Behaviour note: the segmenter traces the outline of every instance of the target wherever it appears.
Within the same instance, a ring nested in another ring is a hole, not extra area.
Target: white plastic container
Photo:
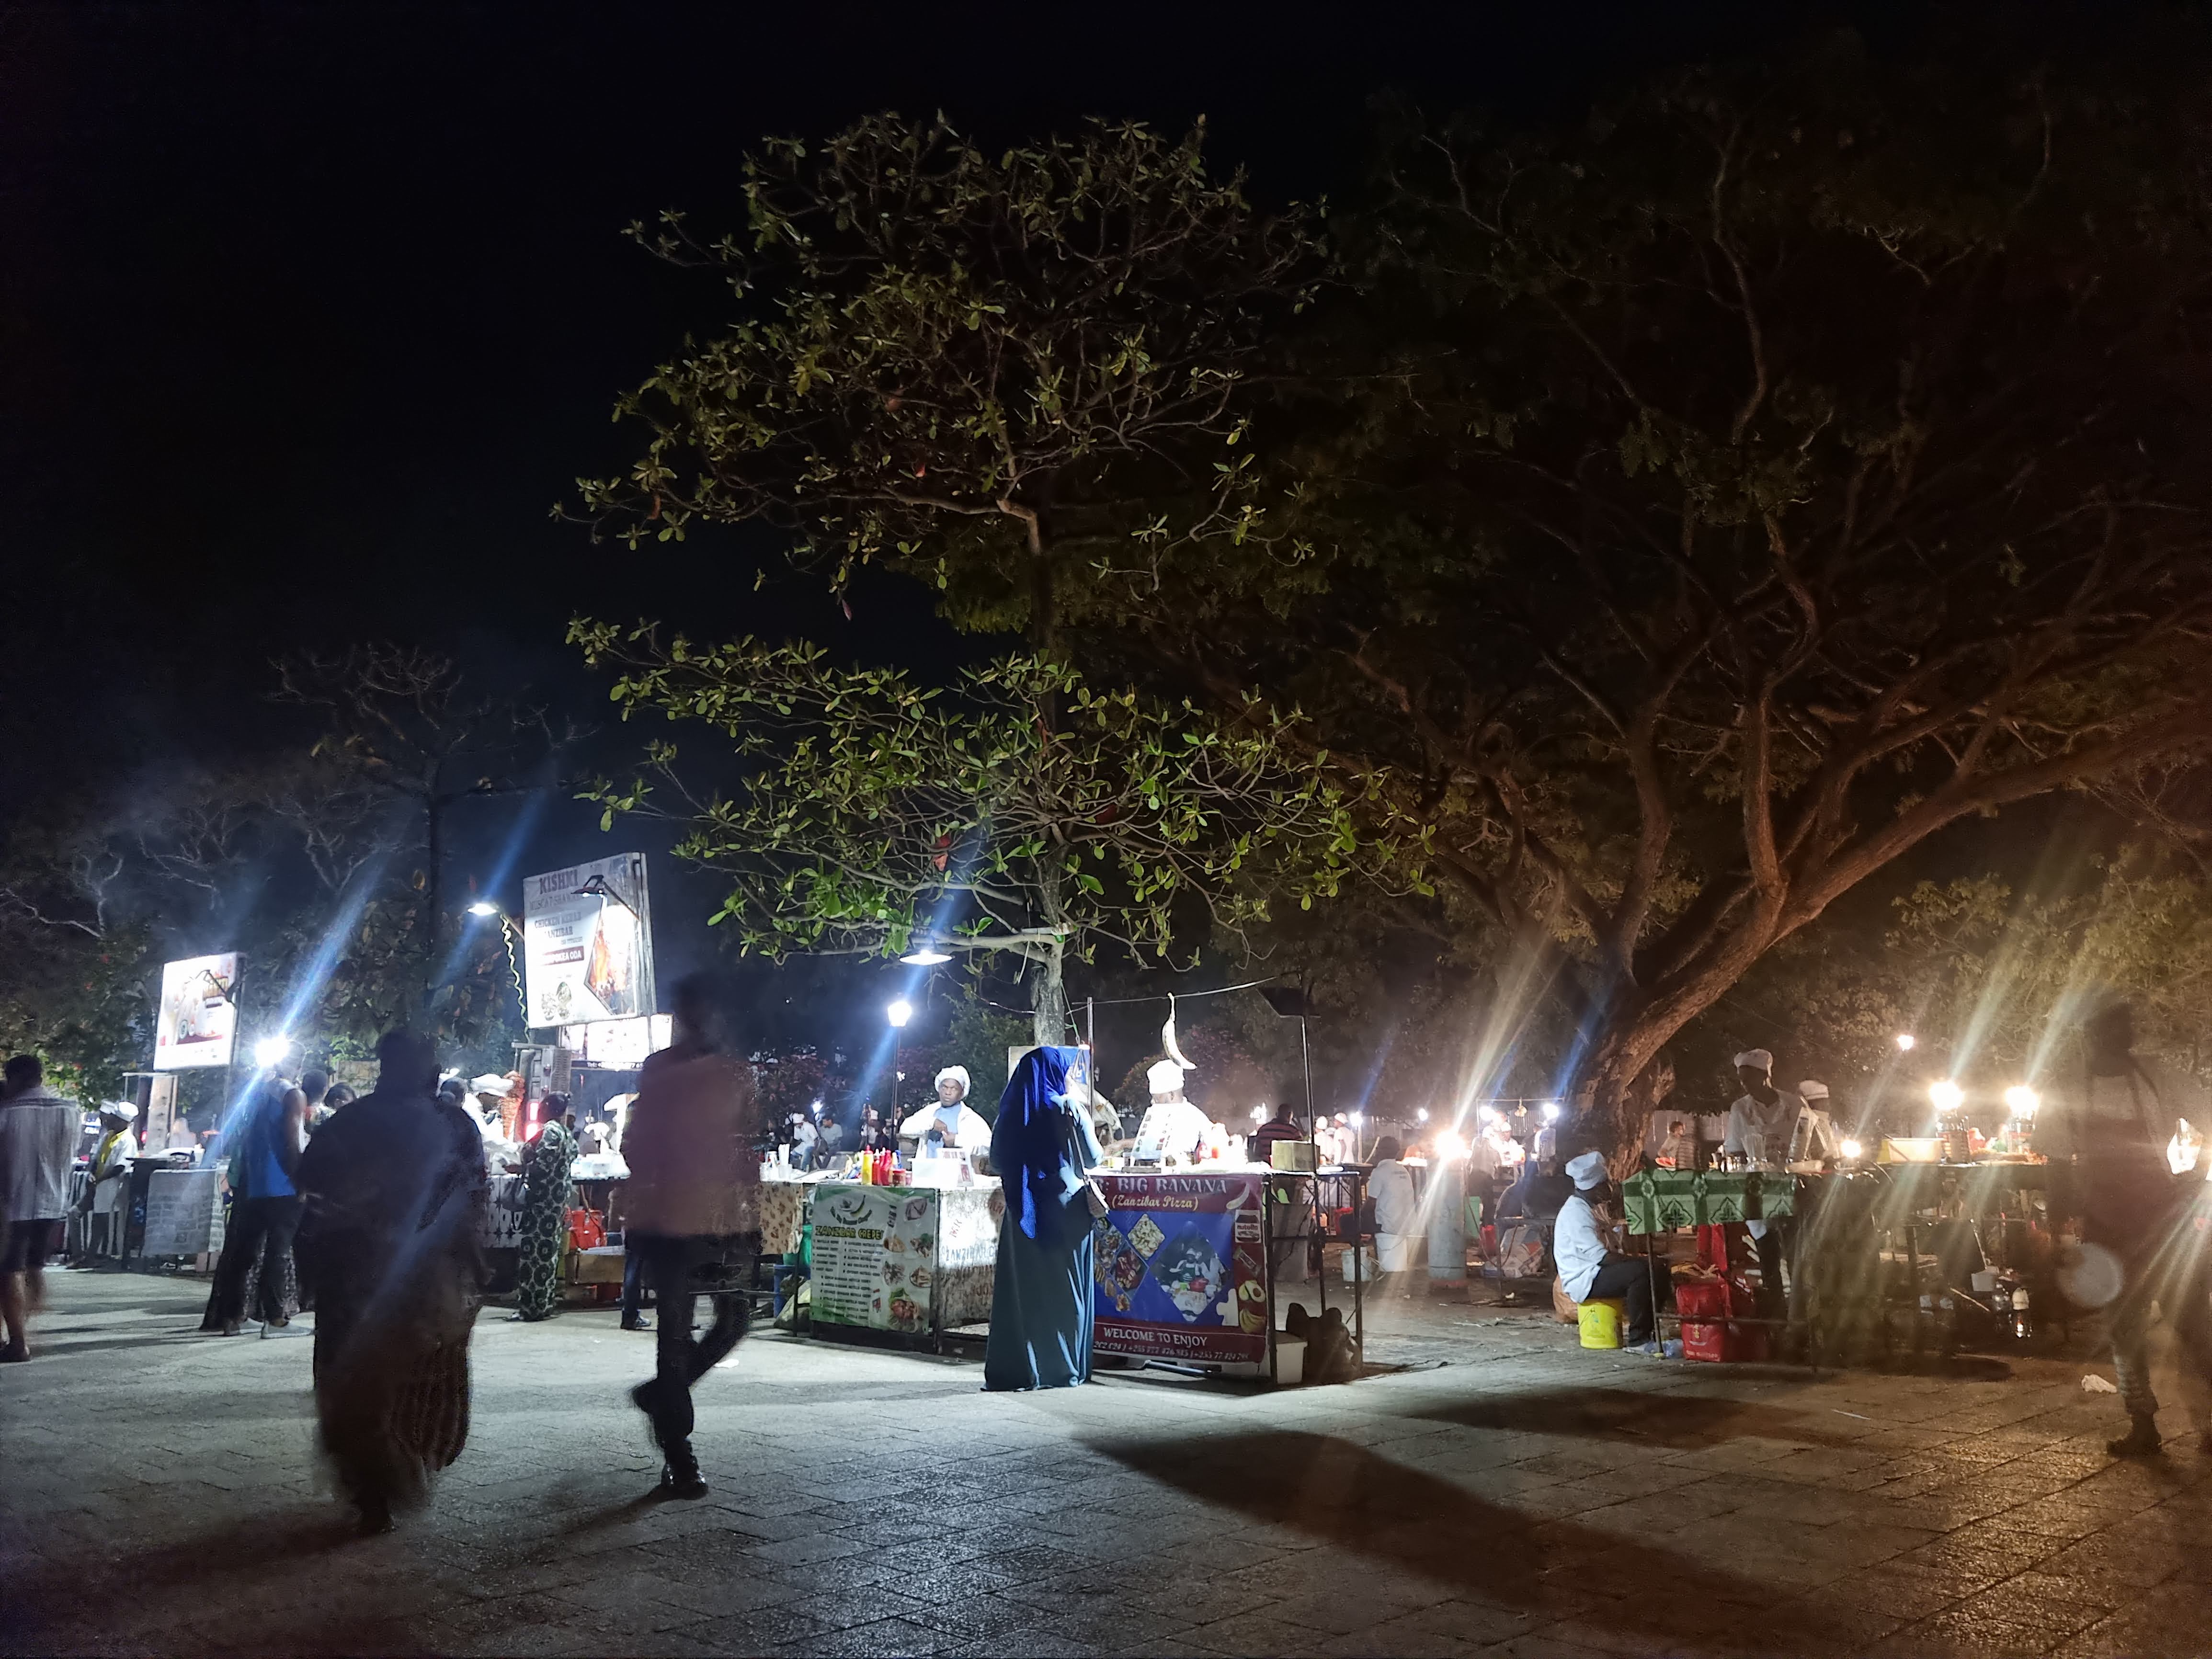
[[[1306,1341],[1303,1339],[1279,1333],[1274,1339],[1275,1369],[1275,1385],[1280,1387],[1297,1386],[1302,1384]]]

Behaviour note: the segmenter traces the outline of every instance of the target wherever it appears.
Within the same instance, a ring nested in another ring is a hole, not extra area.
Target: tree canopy
[[[2044,795],[2122,787],[2144,769],[2193,763],[2212,735],[2212,562],[2199,390],[2208,262],[2202,78],[2175,64],[2015,71],[1996,59],[1882,66],[1841,39],[1777,62],[1683,70],[1548,132],[1406,118],[1390,136],[1375,193],[1349,211],[1264,216],[1206,176],[1200,146],[1115,126],[989,160],[944,129],[867,122],[815,152],[788,143],[748,166],[749,240],[696,244],[675,220],[653,245],[727,270],[741,311],[623,404],[653,434],[630,477],[586,485],[586,511],[632,538],[750,519],[789,528],[802,562],[879,559],[936,588],[945,615],[979,631],[1024,627],[1041,653],[1295,746],[1354,804],[1364,842],[1491,969],[1509,1020],[1544,1002],[1569,1016],[1558,1072],[1596,1138],[1622,1150],[1667,1079],[1669,1041],[1847,894],[1952,829]]]
[[[778,957],[795,951],[897,956],[924,944],[951,952],[1007,953],[1034,966],[1036,1040],[1066,1040],[1066,961],[1110,941],[1142,959],[1164,960],[1197,914],[1232,933],[1267,909],[1247,866],[1263,857],[1300,899],[1334,890],[1356,846],[1348,810],[1316,766],[1270,734],[1121,691],[1097,692],[1067,665],[1021,654],[970,669],[951,685],[922,684],[904,671],[841,669],[811,644],[697,646],[679,635],[662,645],[651,630],[580,623],[571,632],[592,665],[620,669],[611,692],[625,714],[654,713],[708,727],[722,739],[704,771],[684,772],[676,744],[655,741],[647,754],[653,777],[594,791],[608,812],[662,811],[683,829],[677,853],[727,878],[728,893],[713,920],[732,925],[742,949]],[[1049,726],[1037,712],[1048,701],[1058,712]]]

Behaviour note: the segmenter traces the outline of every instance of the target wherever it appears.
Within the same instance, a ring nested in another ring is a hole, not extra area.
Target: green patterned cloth
[[[1651,1234],[1694,1225],[1769,1218],[1793,1214],[1796,1207],[1796,1179],[1790,1176],[1655,1170],[1641,1171],[1621,1183],[1627,1229],[1632,1234]]]

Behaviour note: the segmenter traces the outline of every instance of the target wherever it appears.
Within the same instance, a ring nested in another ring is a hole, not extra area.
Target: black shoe
[[[374,1536],[389,1533],[394,1529],[394,1520],[388,1504],[380,1499],[363,1500],[360,1506],[358,1530],[362,1536]]]
[[[2160,1448],[2161,1439],[2154,1418],[2138,1414],[2133,1418],[2130,1431],[2124,1437],[2108,1442],[2106,1447],[2107,1453],[2115,1457],[2143,1457],[2155,1455]]]
[[[653,1328],[653,1321],[649,1317],[641,1315],[630,1315],[623,1317],[621,1322],[620,1328],[625,1331],[640,1332],[650,1332]]]
[[[680,1465],[672,1460],[665,1464],[658,1491],[662,1497],[680,1499],[697,1499],[708,1495],[709,1487],[695,1459],[686,1458]]]

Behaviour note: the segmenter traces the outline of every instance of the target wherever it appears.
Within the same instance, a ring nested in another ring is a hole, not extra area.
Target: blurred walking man
[[[42,1062],[34,1055],[10,1057],[4,1066],[5,1100],[0,1103],[0,1216],[6,1223],[4,1243],[0,1243],[0,1325],[4,1325],[5,1346],[0,1348],[0,1364],[28,1360],[27,1314],[44,1309],[44,1265],[67,1207],[68,1176],[74,1159],[82,1114],[78,1103],[55,1095],[46,1085]]]
[[[708,980],[692,975],[674,988],[672,1046],[646,1060],[623,1146],[631,1175],[625,1189],[626,1249],[637,1255],[658,1304],[656,1376],[632,1390],[632,1401],[647,1414],[665,1461],[660,1490],[668,1497],[698,1498],[708,1490],[690,1440],[695,1423],[690,1387],[731,1352],[746,1333],[750,1310],[743,1296],[717,1296],[714,1322],[702,1340],[692,1338],[697,1268],[710,1259],[746,1266],[759,1249],[758,1147],[763,1125],[748,1065],[720,1050],[717,1017]]]

